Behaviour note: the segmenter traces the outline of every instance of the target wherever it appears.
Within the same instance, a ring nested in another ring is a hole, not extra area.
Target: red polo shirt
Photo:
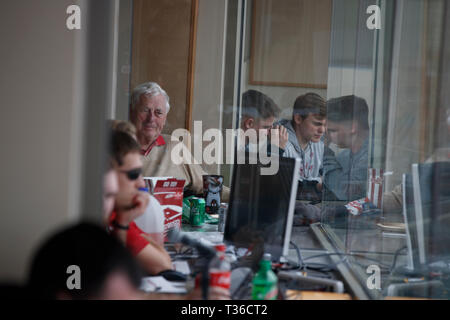
[[[126,247],[130,250],[133,255],[134,256],[135,256],[140,253],[140,251],[145,248],[144,247],[148,245],[149,243],[145,238],[140,235],[144,233],[135,223],[136,222],[131,222],[129,226],[129,230],[127,232]],[[112,224],[112,220],[113,222],[116,217],[116,213],[114,211],[110,216],[109,223],[110,221],[110,227]]]
[[[164,139],[160,134],[157,139],[151,144],[150,145],[145,151],[145,149],[141,149],[141,155],[146,156],[148,155],[154,146],[161,146],[166,144],[165,140]]]

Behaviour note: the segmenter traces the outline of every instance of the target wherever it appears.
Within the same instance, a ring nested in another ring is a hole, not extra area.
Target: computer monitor
[[[411,270],[419,270],[435,262],[445,260],[449,261],[450,255],[450,231],[450,162],[435,162],[437,163],[412,164],[412,173],[403,175],[403,216],[405,221],[407,238],[408,258],[407,268]]]
[[[412,270],[416,269],[420,266],[420,262],[418,249],[419,247],[416,223],[416,219],[414,198],[414,194],[412,178],[412,174],[404,174],[402,182],[403,198],[403,218],[405,223],[406,231],[407,257],[407,269]]]
[[[225,243],[234,247],[248,250],[247,254],[253,262],[257,264],[263,253],[271,253],[273,261],[280,261],[281,257],[286,257],[288,253],[297,190],[300,159],[278,157],[271,160],[278,161],[278,172],[273,175],[261,175],[262,164],[234,164],[229,206],[227,216],[224,237]]]
[[[419,259],[421,264],[429,264],[442,259],[448,260],[450,257],[450,245],[449,247],[450,236],[450,162],[434,162],[436,163],[412,164],[412,178],[414,194],[414,206],[416,218],[416,227],[418,242]]]

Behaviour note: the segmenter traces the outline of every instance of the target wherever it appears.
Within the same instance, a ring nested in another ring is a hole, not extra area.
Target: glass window
[[[229,137],[229,130],[243,130],[243,150],[261,152],[261,141],[265,152],[299,160],[294,221],[291,239],[300,248],[314,246],[296,233],[299,225],[310,228],[339,270],[347,277],[351,288],[358,297],[380,299],[392,295],[433,298],[448,298],[443,288],[448,287],[444,275],[450,271],[450,246],[446,245],[450,237],[450,176],[450,106],[449,75],[450,31],[446,22],[450,17],[450,7],[445,0],[246,0],[152,1],[134,0],[130,89],[145,81],[157,81],[170,97],[170,112],[161,124],[169,140],[176,129],[187,129],[184,140],[204,172],[223,175],[225,187],[232,183],[234,153],[240,149],[235,136]],[[253,185],[248,180],[245,189],[252,200],[262,179]],[[404,286],[404,279],[421,279],[418,285]],[[220,141],[219,149],[212,152],[210,142]],[[214,161],[206,160],[209,151]],[[201,185],[192,192],[201,192]]]

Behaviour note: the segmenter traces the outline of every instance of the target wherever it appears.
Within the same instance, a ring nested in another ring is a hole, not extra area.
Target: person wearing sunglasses
[[[121,134],[112,135],[110,148],[111,152],[110,159],[106,173],[104,174],[103,193],[103,213],[105,218],[105,224],[112,235],[121,240],[131,252],[136,252],[140,247],[144,246],[134,257],[140,264],[140,269],[148,273],[152,274],[160,269],[164,269],[168,267],[168,256],[164,249],[156,247],[150,238],[148,243],[142,235],[142,232],[133,221],[129,220],[132,216],[141,214],[140,205],[136,206],[129,210],[125,209],[121,209],[121,205],[115,206],[115,198],[120,194],[119,180],[120,176],[125,177],[132,183],[134,181],[136,186],[140,185],[141,173],[138,162],[126,157],[121,161],[122,155],[132,154],[136,152],[136,146],[128,139]],[[199,287],[186,294],[137,293],[129,290],[122,292],[109,292],[114,295],[105,298],[120,299],[183,300],[197,300],[202,298],[202,293]],[[228,290],[215,287],[209,293],[209,299],[218,300],[230,299]],[[118,217],[120,217],[120,223],[124,223],[123,228],[113,226],[111,221],[119,221]],[[127,170],[127,166],[134,163],[138,166],[133,169]],[[123,191],[126,186],[126,179],[121,181]],[[138,192],[139,197],[134,200],[139,201],[142,192]],[[151,201],[157,201],[154,197],[147,197]],[[122,194],[120,199],[125,199]],[[145,204],[145,196],[142,203]],[[135,289],[137,289],[137,285],[135,281]],[[132,241],[127,243],[128,238]],[[113,198],[112,205],[110,199]],[[125,227],[128,223],[128,229]],[[116,161],[120,161],[121,165]]]
[[[138,190],[146,186],[142,177],[142,164],[139,144],[127,133],[116,131],[111,132],[111,141],[110,148],[112,167],[117,173],[118,189],[115,198],[114,210],[109,218],[109,231],[121,240],[136,258],[146,272],[151,275],[156,275],[163,271],[172,269],[172,265],[170,257],[164,248],[145,235],[143,231],[137,226],[134,220],[145,212],[146,208],[150,205],[156,208],[157,200],[146,193]]]

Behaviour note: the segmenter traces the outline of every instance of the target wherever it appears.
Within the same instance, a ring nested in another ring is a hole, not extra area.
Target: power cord
[[[329,273],[337,270],[336,265],[337,267],[337,264],[333,264],[313,263],[309,263],[307,264],[304,262],[312,257],[309,257],[305,259],[302,256],[301,251],[297,245],[293,242],[291,241],[290,243],[294,248],[297,254],[298,258],[298,266],[299,267],[290,269],[297,269],[305,271],[310,270],[317,271],[321,273]]]
[[[298,258],[298,269],[302,269],[304,265],[304,261],[299,248],[293,241],[290,241],[290,243],[294,248],[296,251]]]
[[[332,266],[337,267],[337,265],[343,262],[348,262],[348,261],[347,257],[352,256],[350,257],[355,257],[363,259],[370,261],[376,262],[380,267],[384,267],[386,270],[390,270],[390,266],[382,263],[378,260],[367,257],[366,257],[362,255],[347,253],[324,253],[326,254],[321,254],[313,256],[308,257],[303,260],[308,260],[310,259],[334,255],[343,256],[343,258],[339,261],[332,265]],[[365,266],[356,261],[354,262],[358,264],[358,265],[363,266]]]
[[[399,249],[395,252],[394,259],[392,265],[390,269],[390,270],[391,275],[396,266],[398,256],[403,250],[407,249],[407,246],[405,246]]]

